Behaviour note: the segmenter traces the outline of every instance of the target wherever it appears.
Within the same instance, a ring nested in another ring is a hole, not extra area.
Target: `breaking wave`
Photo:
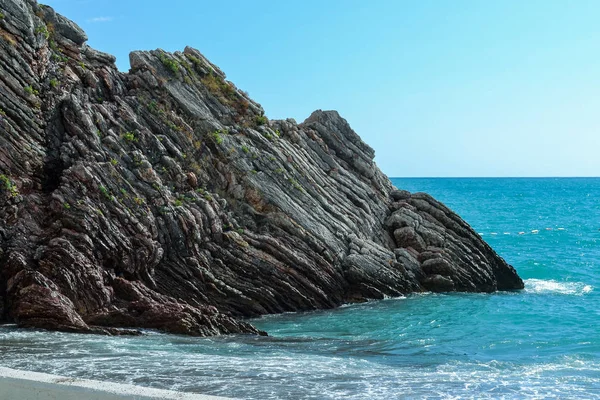
[[[580,282],[561,282],[554,280],[530,279],[524,280],[525,286],[525,293],[548,294],[575,295],[584,295],[593,291],[593,286]]]

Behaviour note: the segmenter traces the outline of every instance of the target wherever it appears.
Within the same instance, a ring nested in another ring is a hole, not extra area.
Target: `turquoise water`
[[[493,294],[422,294],[343,307],[335,310],[270,316],[252,321],[260,328],[269,331],[270,337],[241,336],[201,339],[151,333],[144,337],[120,338],[21,330],[11,327],[0,327],[0,364],[9,367],[250,399],[387,399],[411,397],[450,398],[600,398],[600,179],[392,179],[397,186],[412,191],[427,191],[459,213],[516,269],[525,281],[525,291]]]

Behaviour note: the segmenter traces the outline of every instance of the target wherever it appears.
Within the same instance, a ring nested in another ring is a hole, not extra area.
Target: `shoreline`
[[[83,398],[90,400],[117,400],[122,399],[153,400],[157,399],[168,400],[226,400],[232,398],[151,388],[127,384],[68,377],[0,367],[0,399],[36,400],[79,400]]]

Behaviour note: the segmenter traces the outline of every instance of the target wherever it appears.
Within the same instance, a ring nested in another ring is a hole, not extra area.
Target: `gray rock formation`
[[[120,327],[141,327],[194,335],[210,335],[242,332],[261,333],[241,319],[265,314],[336,307],[344,303],[424,291],[491,291],[523,288],[521,278],[462,219],[428,195],[396,190],[373,162],[374,153],[335,111],[316,111],[304,122],[267,120],[260,105],[225,79],[223,72],[192,48],[172,54],[160,50],[132,52],[130,73],[118,73],[113,57],[86,46],[86,34],[74,23],[32,0],[0,0],[0,319],[23,326],[82,332],[121,333]]]

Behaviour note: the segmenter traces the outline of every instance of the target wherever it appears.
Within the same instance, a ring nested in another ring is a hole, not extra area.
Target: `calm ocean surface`
[[[525,281],[524,291],[492,294],[424,294],[343,307],[335,310],[263,317],[252,322],[272,336],[265,338],[244,336],[202,339],[150,333],[143,337],[110,337],[18,330],[13,327],[0,327],[0,362],[2,366],[66,375],[251,399],[390,399],[410,397],[451,398],[600,398],[600,179],[393,179],[394,185],[409,191],[427,191],[466,219],[519,273]]]

